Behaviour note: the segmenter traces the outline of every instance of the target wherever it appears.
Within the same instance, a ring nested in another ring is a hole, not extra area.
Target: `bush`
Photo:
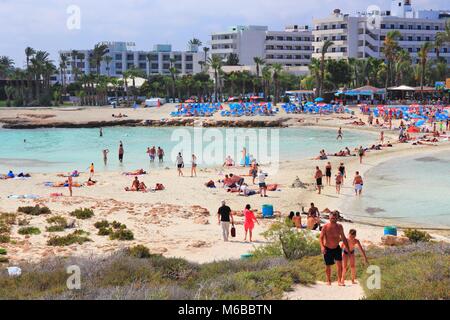
[[[65,230],[68,226],[67,219],[61,216],[54,216],[56,217],[49,218],[46,220],[49,224],[53,224],[51,226],[46,228],[47,232],[61,232]]]
[[[0,248],[0,255],[6,255],[7,253],[6,249]]]
[[[127,252],[130,256],[141,259],[147,259],[151,257],[150,250],[146,247],[142,245],[138,245],[134,247],[128,248]]]
[[[5,234],[0,234],[0,243],[9,243],[10,241],[10,236]]]
[[[0,263],[8,263],[9,261],[9,259],[5,257],[0,257]]]
[[[84,236],[80,236],[79,233],[81,232],[77,231],[73,233],[66,236],[61,237],[57,236],[53,237],[48,240],[47,245],[52,246],[69,246],[75,244],[80,244],[80,245],[86,242],[91,242],[92,240]]]
[[[415,230],[409,229],[404,232],[405,236],[409,238],[413,243],[424,242],[430,242],[432,238],[431,235],[426,232],[424,232],[414,229]]]
[[[100,236],[107,236],[111,235],[114,231],[113,232],[112,228],[100,228],[97,234]]]
[[[44,215],[47,214],[51,214],[51,210],[47,207],[41,207],[38,205],[37,205],[33,207],[31,206],[23,207],[19,207],[18,210],[18,212],[34,216]]]
[[[127,229],[120,229],[116,231],[109,235],[110,239],[110,240],[114,240],[127,241],[134,240],[134,235],[132,231]]]
[[[16,221],[17,215],[15,214],[7,213],[4,213],[0,214],[0,224],[3,223],[7,225],[14,225]]]
[[[33,227],[23,227],[18,230],[18,233],[21,235],[37,235],[41,234],[41,232],[39,228]]]
[[[10,233],[10,226],[3,223],[0,223],[0,234]]]
[[[110,224],[108,221],[105,220],[101,220],[103,221],[100,221],[94,224],[94,227],[98,229],[107,228],[111,225]]]
[[[128,227],[124,224],[119,223],[121,222],[114,221],[113,220],[112,224],[111,224],[114,229],[125,229]]]
[[[26,219],[19,219],[18,221],[18,225],[21,226],[26,226],[30,224],[30,221]]]
[[[94,214],[93,210],[89,209],[85,209],[81,208],[82,209],[78,209],[70,213],[70,215],[75,217],[78,219],[82,220],[86,220],[94,216]]]
[[[292,228],[286,223],[275,223],[263,234],[270,244],[257,248],[254,252],[255,257],[282,256],[289,260],[295,260],[310,256],[316,256],[321,254],[320,244],[318,240],[311,231],[305,230],[299,230]]]

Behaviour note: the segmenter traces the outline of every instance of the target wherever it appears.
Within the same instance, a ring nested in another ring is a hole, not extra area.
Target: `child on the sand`
[[[353,229],[349,231],[348,241],[350,252],[347,252],[343,244],[341,245],[343,249],[343,271],[341,283],[345,283],[347,270],[348,270],[348,263],[350,262],[351,271],[352,277],[352,284],[356,284],[356,267],[355,250],[357,246],[364,258],[364,263],[367,264],[369,263],[365,252],[359,240],[356,237],[357,231]]]

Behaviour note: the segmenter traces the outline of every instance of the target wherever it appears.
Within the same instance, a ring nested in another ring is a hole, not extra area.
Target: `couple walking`
[[[222,228],[223,238],[225,242],[229,242],[230,229],[230,225],[234,226],[234,218],[230,207],[226,205],[226,201],[222,200],[222,206],[218,210],[218,223]],[[247,236],[249,233],[249,241],[253,243],[253,231],[255,224],[255,222],[259,224],[259,222],[256,218],[254,213],[251,210],[251,206],[247,204],[244,213],[245,221],[244,225],[245,235],[244,241],[247,241]]]

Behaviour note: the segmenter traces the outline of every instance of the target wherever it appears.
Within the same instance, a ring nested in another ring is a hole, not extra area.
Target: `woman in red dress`
[[[255,225],[254,224],[255,222],[259,224],[259,223],[254,214],[250,209],[251,209],[251,205],[247,205],[244,211],[245,221],[244,225],[245,231],[245,237],[244,241],[247,241],[247,233],[249,233],[250,237],[250,242],[252,242],[252,233]]]

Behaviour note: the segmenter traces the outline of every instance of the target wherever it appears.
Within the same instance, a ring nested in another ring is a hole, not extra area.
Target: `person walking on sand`
[[[346,169],[344,163],[341,163],[338,169],[338,170],[342,177],[342,185],[344,184],[344,180],[347,178],[346,173]]]
[[[380,136],[380,140],[381,144],[384,144],[384,131],[381,131]]]
[[[242,151],[242,157],[243,161],[242,159],[243,165],[241,166],[246,167],[247,161],[246,162],[247,158],[247,149],[244,147]]]
[[[337,139],[335,140],[343,140],[343,131],[341,126],[338,131]]]
[[[90,175],[90,179],[94,178],[93,177],[95,172],[94,163],[91,163],[91,164],[89,168]]]
[[[342,254],[342,249],[339,243],[342,241],[347,251],[350,253],[349,244],[345,235],[343,226],[337,223],[338,219],[338,214],[335,212],[331,212],[329,218],[330,222],[324,226],[321,232],[320,237],[320,244],[326,267],[326,271],[327,285],[331,286],[331,268],[335,263],[337,267],[338,283],[339,286],[345,286],[345,284],[342,280],[343,273]]]
[[[195,154],[192,154],[192,162],[191,173],[191,177],[197,177],[197,158]]]
[[[321,192],[323,184],[323,174],[319,167],[317,165],[316,169],[315,178],[318,191],[318,194],[321,194]]]
[[[234,220],[230,207],[227,206],[225,200],[222,201],[222,205],[218,210],[218,224],[221,225],[224,242],[228,242],[229,241],[230,229],[230,221],[234,226]]]
[[[259,186],[260,192],[261,197],[268,197],[267,194],[267,186],[266,181],[265,181],[268,175],[261,170],[260,171],[258,177]]]
[[[341,246],[343,250],[343,270],[341,282],[343,284],[345,284],[346,276],[348,269],[348,265],[350,261],[351,274],[352,278],[352,284],[357,284],[356,279],[356,267],[355,250],[357,247],[363,256],[365,265],[369,265],[369,262],[365,252],[359,240],[356,237],[357,231],[353,229],[349,231],[348,242],[350,251],[346,250],[342,244]]]
[[[362,164],[363,160],[364,155],[365,157],[365,151],[363,147],[361,145],[358,151],[359,158],[360,160],[360,164]]]
[[[331,162],[328,162],[326,168],[326,182],[328,186],[331,186],[332,168]]]
[[[73,179],[71,174],[69,172],[68,181],[68,186],[70,197],[74,196],[73,195],[73,189],[72,191],[73,183]]]
[[[124,147],[122,141],[120,141],[119,150],[119,161],[122,165],[123,162],[124,152]]]
[[[336,192],[339,196],[340,195],[341,189],[343,183],[343,179],[344,179],[342,174],[343,173],[339,172],[338,173],[336,176]]]
[[[178,172],[178,176],[184,176],[183,171],[182,173],[182,168],[184,168],[184,162],[181,152],[180,152],[177,157],[176,162]]]
[[[108,157],[109,149],[105,149],[101,152],[103,153],[103,158],[105,166],[107,165]]]
[[[245,209],[243,213],[244,213],[245,221],[244,223],[245,235],[244,241],[247,241],[247,234],[249,234],[249,241],[253,243],[252,234],[253,236],[253,231],[255,224],[254,225],[255,221],[258,225],[259,223],[259,222],[255,216],[255,215],[251,210],[251,205],[247,204]]]
[[[356,197],[357,195],[361,196],[362,195],[363,185],[364,184],[363,179],[358,171],[357,171],[354,179],[353,184],[355,188]]]

